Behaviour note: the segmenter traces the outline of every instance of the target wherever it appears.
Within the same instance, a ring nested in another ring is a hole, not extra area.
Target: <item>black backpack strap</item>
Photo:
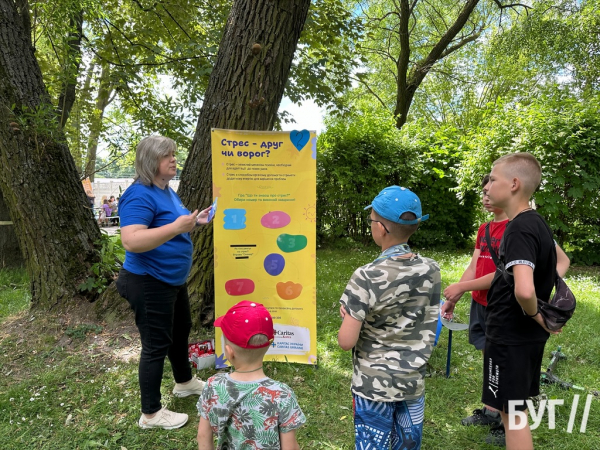
[[[496,252],[492,246],[492,242],[489,230],[491,222],[486,223],[485,232],[485,236],[486,242],[488,246],[489,252],[495,265],[498,269],[502,267],[500,263],[499,258]]]

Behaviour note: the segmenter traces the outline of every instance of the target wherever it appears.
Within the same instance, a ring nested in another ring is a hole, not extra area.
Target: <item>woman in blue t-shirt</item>
[[[192,323],[186,281],[191,268],[193,247],[189,232],[201,224],[207,224],[210,207],[200,212],[196,210],[191,214],[174,191],[167,184],[176,174],[176,143],[168,138],[154,135],[145,138],[137,145],[135,165],[136,174],[134,183],[128,187],[120,199],[119,208],[122,242],[126,250],[125,262],[117,281],[117,290],[129,303],[135,314],[135,319],[140,335],[142,347],[139,366],[139,379],[141,396],[142,414],[138,423],[141,428],[157,428],[172,429],[182,427],[188,420],[188,415],[172,412],[162,407],[160,390],[165,357],[169,358],[176,383],[172,394],[181,397],[201,394],[204,383],[192,376],[188,358],[188,339]]]

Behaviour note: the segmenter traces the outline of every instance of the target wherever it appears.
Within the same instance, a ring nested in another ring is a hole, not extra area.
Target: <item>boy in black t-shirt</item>
[[[530,207],[529,200],[541,182],[541,167],[535,157],[528,153],[514,153],[500,158],[494,162],[489,182],[486,187],[491,204],[505,211],[509,219],[500,247],[499,255],[506,272],[497,269],[487,297],[486,342],[484,353],[484,380],[482,400],[484,404],[489,405],[501,411],[502,420],[506,428],[506,445],[508,450],[516,449],[523,450],[533,449],[533,441],[526,417],[526,399],[539,394],[540,373],[545,344],[550,334],[537,310],[537,298],[549,299],[554,284],[557,258],[552,233],[542,217]]]

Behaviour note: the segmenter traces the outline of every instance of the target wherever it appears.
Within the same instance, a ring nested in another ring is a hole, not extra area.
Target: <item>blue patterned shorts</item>
[[[381,450],[385,449],[400,450],[419,450],[421,446],[425,400],[424,396],[414,400],[394,402],[379,402],[368,400],[353,394],[354,417],[356,450]]]

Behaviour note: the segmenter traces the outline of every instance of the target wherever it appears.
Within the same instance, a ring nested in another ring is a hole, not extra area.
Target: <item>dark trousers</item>
[[[135,314],[135,322],[140,334],[142,348],[139,366],[139,380],[141,395],[142,413],[153,414],[161,409],[161,396],[160,392],[165,356],[170,360],[175,381],[181,383],[191,380],[192,373],[188,357],[188,339],[192,324],[187,285],[171,286],[149,275],[137,275],[122,269],[117,280],[117,289],[120,295],[128,301]]]

